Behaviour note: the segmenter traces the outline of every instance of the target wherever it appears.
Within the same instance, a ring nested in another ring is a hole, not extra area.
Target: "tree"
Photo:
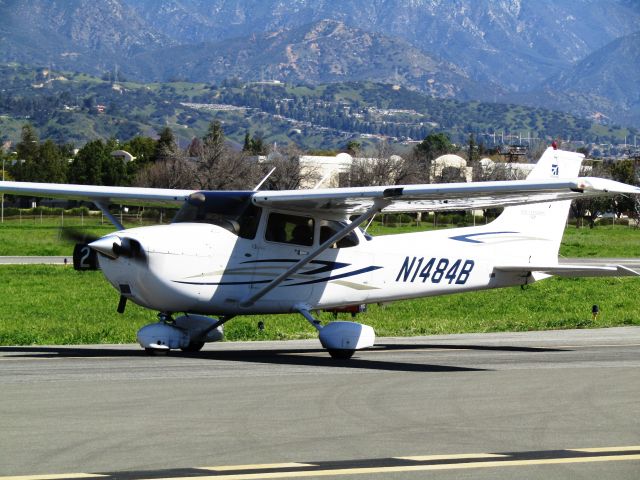
[[[152,162],[156,148],[157,143],[153,138],[142,136],[136,136],[122,145],[122,149],[128,152],[135,157],[135,162],[137,165],[141,165]]]
[[[637,181],[635,175],[635,164],[633,160],[623,160],[615,162],[611,165],[611,179],[624,183],[635,185]],[[635,212],[635,199],[630,196],[617,195],[613,201],[613,209],[618,218],[623,214],[633,212]]]
[[[110,185],[115,186],[129,184],[126,168],[123,161],[111,156],[111,152],[117,149],[117,145],[116,141],[112,139],[105,143],[101,140],[96,140],[88,143],[80,149],[69,168],[69,180],[73,183],[89,185]]]
[[[243,151],[250,151],[251,147],[251,137],[249,132],[247,131],[245,134],[243,147]]]
[[[21,136],[21,141],[16,145],[17,161],[11,170],[14,178],[19,181],[34,181],[37,174],[37,160],[39,153],[39,140],[36,132],[32,125],[26,124],[22,127]]]
[[[137,186],[157,188],[186,189],[195,188],[193,177],[193,165],[183,156],[176,153],[174,157],[154,163],[145,165],[143,169],[137,173],[133,183]]]
[[[480,157],[481,152],[479,147],[476,143],[474,135],[470,133],[468,144],[467,166],[472,168],[472,179],[475,180],[479,178],[482,174],[481,172]]]
[[[586,197],[588,198],[574,200],[571,205],[571,210],[576,220],[576,228],[580,227],[577,220],[580,219],[582,224],[582,219],[587,219],[590,228],[594,228],[596,219],[603,213],[610,209],[612,202],[610,198],[600,197]],[[606,178],[610,177],[609,169],[602,163],[594,164],[590,175],[598,177]],[[582,177],[586,172],[584,166],[580,173]]]
[[[223,130],[220,121],[212,121],[209,125],[207,132],[203,138],[204,145],[208,147],[217,148],[221,148],[224,146],[225,138]]]
[[[106,154],[104,149],[104,145],[101,140],[94,140],[86,144],[79,150],[69,168],[69,179],[71,183],[87,185],[102,185],[102,165],[105,159]]]
[[[352,155],[352,156],[356,156],[360,153],[362,146],[361,142],[359,142],[355,140],[352,140],[348,141],[345,147],[346,152]]]
[[[165,160],[172,157],[173,155],[178,149],[173,132],[170,127],[165,127],[160,133],[159,139],[156,144],[155,149],[152,159],[153,163],[154,162]]]
[[[39,148],[37,163],[37,175],[32,179],[35,181],[49,183],[64,183],[67,179],[68,162],[63,153],[62,149],[51,140],[46,140]]]
[[[461,183],[466,182],[466,178],[462,168],[452,166],[444,166],[439,174],[436,178],[436,183]]]
[[[405,183],[410,183],[410,179],[415,175],[414,165],[395,153],[387,141],[379,141],[374,151],[370,153],[370,157],[354,159],[350,169],[350,186],[376,186],[391,185]]]
[[[430,161],[442,155],[454,152],[455,148],[451,142],[447,134],[441,133],[434,134],[432,133],[427,136],[422,142],[416,145],[415,149],[419,156]]]
[[[268,161],[263,164],[263,174],[266,175],[270,169],[276,167],[261,189],[270,190],[292,190],[300,188],[304,184],[308,185],[317,183],[320,178],[317,168],[312,165],[301,165],[300,158],[302,151],[294,144],[289,144],[281,151],[271,153],[268,158]]]
[[[127,185],[129,182],[125,163],[121,159],[113,157],[111,153],[119,148],[116,139],[109,139],[104,146],[104,154],[101,167],[101,184],[114,186],[121,185]]]
[[[242,189],[253,188],[259,180],[260,174],[259,168],[255,162],[250,161],[246,153],[233,151],[226,145],[224,133],[220,122],[215,121],[210,124],[208,131],[203,138],[201,152],[193,159],[195,166],[193,173],[196,188],[208,190]]]
[[[13,176],[20,181],[27,181],[53,183],[64,183],[67,179],[67,158],[70,152],[68,145],[63,147],[57,145],[52,140],[48,140],[41,144],[39,143],[37,135],[34,129],[30,124],[26,124],[22,129],[21,141],[17,145],[17,161],[13,168]]]
[[[443,133],[432,134],[427,135],[425,139],[414,148],[414,157],[418,168],[424,173],[423,177],[425,182],[430,182],[430,173],[432,169],[432,162],[438,157],[445,154],[452,153],[455,149],[447,134]]]
[[[268,152],[261,137],[251,137],[248,131],[244,139],[243,151],[248,153],[252,155],[264,155]]]

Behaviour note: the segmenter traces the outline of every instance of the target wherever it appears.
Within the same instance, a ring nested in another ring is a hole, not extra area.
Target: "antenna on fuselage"
[[[366,233],[368,229],[371,225],[374,220],[375,216],[375,215],[371,217],[366,226],[363,230],[364,233]]]
[[[253,191],[258,191],[259,189],[264,183],[271,175],[276,169],[276,167],[273,167],[261,181],[254,187]]]

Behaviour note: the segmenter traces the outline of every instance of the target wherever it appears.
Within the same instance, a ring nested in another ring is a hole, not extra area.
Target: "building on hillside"
[[[459,156],[454,154],[445,154],[435,159],[432,163],[430,177],[432,182],[437,179],[440,179],[446,175],[447,169],[451,169],[459,171],[459,176],[468,182],[472,180],[472,167],[468,167],[466,160]]]
[[[314,188],[318,183],[321,188],[331,188],[348,186],[351,173],[351,168],[354,162],[375,162],[377,158],[365,157],[354,157],[347,153],[340,153],[334,156],[304,155],[299,156],[302,180],[300,188]],[[469,182],[473,180],[473,169],[464,158],[454,154],[446,154],[435,159],[432,163],[430,175],[430,181],[433,183],[459,178]],[[484,158],[480,160],[481,172],[481,180],[507,180],[524,179],[536,164],[495,162],[488,158]],[[268,163],[279,155],[277,151],[265,156],[259,156],[255,159],[261,163]],[[399,161],[402,157],[394,156]]]
[[[124,150],[118,150],[111,152],[110,156],[111,155],[114,158],[119,159],[125,163],[128,163],[135,160],[136,157]]]
[[[323,188],[329,188],[345,186],[348,181],[349,173],[354,159],[349,153],[340,153],[334,156],[326,156],[304,155],[300,156],[300,164],[302,177],[307,180],[301,186],[301,188],[313,188],[318,184]]]
[[[350,170],[354,159],[349,153],[340,153],[334,156],[306,155],[301,155],[299,158],[302,181],[300,188],[307,189],[313,188],[317,185],[323,188],[330,188],[342,186],[347,186]],[[275,151],[267,155],[263,155],[256,157],[257,161],[261,163],[268,163],[274,160],[280,153]]]

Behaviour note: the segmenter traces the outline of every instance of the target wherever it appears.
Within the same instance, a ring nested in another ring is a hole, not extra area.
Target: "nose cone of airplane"
[[[94,250],[111,258],[115,258],[118,256],[116,251],[121,245],[121,241],[119,237],[115,236],[106,236],[94,241],[87,245]]]

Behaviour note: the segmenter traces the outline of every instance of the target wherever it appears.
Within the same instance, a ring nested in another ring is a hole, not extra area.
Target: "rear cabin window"
[[[322,220],[320,223],[320,234],[319,243],[321,244],[328,240],[332,236],[346,226],[346,223],[334,221]],[[346,236],[333,244],[330,248],[344,248],[356,246],[359,242],[358,237],[355,232],[352,231]]]
[[[265,240],[272,242],[285,243],[306,246],[312,246],[313,242],[314,222],[313,218],[309,217],[277,213],[271,213],[269,216],[265,236]]]

